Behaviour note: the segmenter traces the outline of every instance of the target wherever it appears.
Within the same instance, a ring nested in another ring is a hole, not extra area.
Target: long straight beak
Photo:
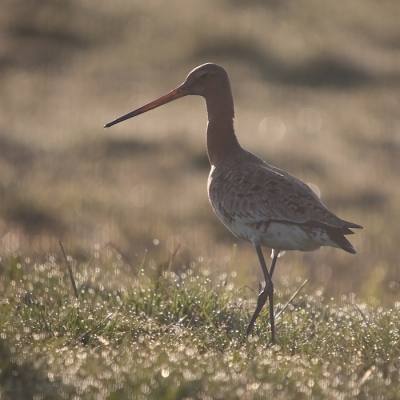
[[[108,123],[103,127],[108,128],[118,123],[141,114],[173,101],[177,99],[185,96],[189,94],[187,88],[182,83],[182,85],[163,96],[135,110]]]

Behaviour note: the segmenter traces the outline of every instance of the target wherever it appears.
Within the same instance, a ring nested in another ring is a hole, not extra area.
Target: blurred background
[[[355,256],[329,247],[312,253],[289,252],[279,260],[276,272],[277,291],[292,281],[310,278],[308,290],[343,299],[355,297],[392,306],[400,297],[400,221],[400,3],[392,0],[363,0],[324,2],[312,0],[196,0],[192,1],[72,0],[1,0],[0,9],[0,253],[3,259],[16,254],[39,260],[49,254],[61,255],[58,240],[81,265],[96,252],[108,248],[124,257],[134,274],[145,256],[150,267],[169,259],[178,247],[172,266],[178,271],[197,265],[214,274],[237,272],[239,281],[257,290],[262,273],[252,246],[233,237],[218,220],[208,203],[206,188],[209,166],[205,148],[206,115],[203,98],[185,98],[104,131],[104,124],[158,97],[181,84],[191,69],[207,61],[221,64],[229,73],[236,106],[236,132],[242,146],[306,182],[338,216],[366,227],[349,238],[359,253]]]

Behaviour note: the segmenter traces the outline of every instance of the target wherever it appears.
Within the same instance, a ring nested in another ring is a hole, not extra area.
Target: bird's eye
[[[208,78],[208,74],[206,73],[204,73],[200,75],[200,78],[203,79],[203,80]]]

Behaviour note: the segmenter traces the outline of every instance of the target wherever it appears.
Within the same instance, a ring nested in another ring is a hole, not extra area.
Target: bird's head
[[[219,65],[211,63],[207,63],[196,68],[191,71],[184,82],[180,86],[163,96],[117,119],[105,125],[105,127],[109,127],[123,121],[136,116],[187,95],[197,95],[206,97],[223,89],[226,84],[229,88],[229,79],[225,70]]]

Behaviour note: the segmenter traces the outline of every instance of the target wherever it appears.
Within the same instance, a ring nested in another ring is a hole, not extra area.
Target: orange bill
[[[163,96],[135,110],[108,123],[103,127],[108,128],[118,123],[141,114],[177,99],[185,96],[189,94],[187,89],[185,87],[183,83],[182,85]]]

